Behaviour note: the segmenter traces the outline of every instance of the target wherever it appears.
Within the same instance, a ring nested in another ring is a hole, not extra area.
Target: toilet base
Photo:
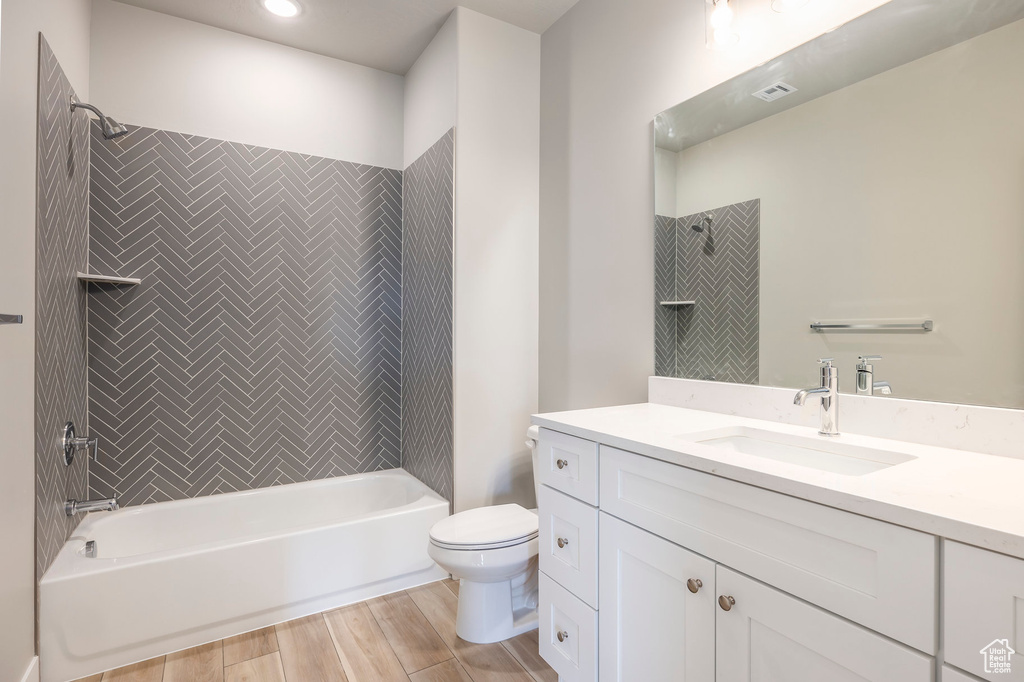
[[[537,560],[534,556],[527,572],[510,580],[485,583],[461,579],[456,624],[456,634],[464,640],[475,643],[490,643],[502,641],[537,628],[539,620],[537,605]]]

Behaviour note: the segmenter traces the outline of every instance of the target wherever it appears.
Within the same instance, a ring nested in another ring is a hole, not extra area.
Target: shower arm
[[[97,116],[100,121],[106,120],[106,116],[94,106],[86,103],[78,102],[72,99],[70,106],[72,113],[78,108],[86,109],[93,112]]]

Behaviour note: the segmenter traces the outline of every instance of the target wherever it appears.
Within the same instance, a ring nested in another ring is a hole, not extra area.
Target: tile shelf
[[[679,307],[690,306],[695,305],[695,301],[691,300],[685,300],[683,301],[661,301],[659,304],[666,307]]]
[[[124,285],[133,286],[141,284],[141,279],[137,278],[132,278],[89,274],[78,272],[77,275],[78,280],[84,283],[94,283],[103,284]]]

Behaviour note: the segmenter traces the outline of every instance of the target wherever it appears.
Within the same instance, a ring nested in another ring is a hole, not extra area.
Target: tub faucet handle
[[[98,438],[78,437],[76,434],[76,429],[73,421],[67,421],[64,427],[63,436],[60,444],[60,448],[64,456],[65,465],[69,466],[73,461],[77,451],[91,449],[93,462],[98,460]]]

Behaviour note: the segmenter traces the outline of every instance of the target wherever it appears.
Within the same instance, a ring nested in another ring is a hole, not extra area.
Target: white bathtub
[[[90,514],[80,524],[40,582],[40,661],[43,682],[62,682],[446,577],[427,555],[429,527],[448,514],[448,502],[401,469],[229,494],[127,508],[116,512]],[[97,558],[84,556],[87,540],[97,541]]]

